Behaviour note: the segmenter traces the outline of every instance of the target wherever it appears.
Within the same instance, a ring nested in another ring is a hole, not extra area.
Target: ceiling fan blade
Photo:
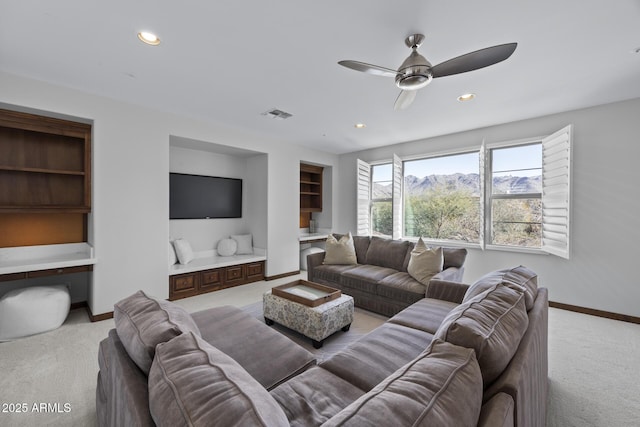
[[[337,63],[343,66],[357,71],[365,72],[369,74],[388,77],[395,77],[398,73],[398,71],[387,68],[375,65],[365,63],[357,61],[348,60],[344,60]]]
[[[489,66],[505,60],[510,57],[517,47],[517,43],[508,43],[479,50],[459,56],[439,64],[432,67],[431,71],[434,78],[457,74],[471,71]]]
[[[394,106],[394,110],[400,110],[405,109],[410,106],[413,102],[415,98],[417,91],[415,90],[407,91],[409,90],[402,90],[398,96],[395,102]]]

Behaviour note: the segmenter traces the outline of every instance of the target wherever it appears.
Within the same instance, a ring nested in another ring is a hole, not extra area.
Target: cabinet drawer
[[[238,266],[227,267],[225,270],[225,283],[231,283],[236,282],[244,280],[245,276],[245,265]]]
[[[212,284],[217,284],[221,282],[222,280],[222,273],[221,269],[215,269],[217,270],[212,270],[206,271],[202,273],[202,283],[203,285]]]
[[[197,294],[198,286],[198,273],[194,273],[192,274],[187,274],[175,276],[170,276],[170,299],[174,299],[181,298]]]
[[[203,292],[216,290],[220,289],[223,282],[223,277],[224,269],[216,269],[214,270],[209,270],[201,272],[201,279],[200,288]]]
[[[262,280],[264,277],[264,262],[259,262],[255,263],[252,263],[247,265],[247,278],[251,280]]]
[[[0,282],[5,281],[9,281],[26,279],[27,275],[27,274],[23,272],[24,273],[13,273],[0,275]]]
[[[69,267],[53,269],[34,271],[27,272],[27,278],[33,278],[50,276],[63,274],[67,274],[81,272],[85,272],[92,271],[93,267],[90,265],[86,266]]]

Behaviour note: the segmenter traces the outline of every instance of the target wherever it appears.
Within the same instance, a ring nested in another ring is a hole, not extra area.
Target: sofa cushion
[[[407,273],[405,272],[396,272],[396,273],[386,276],[378,282],[376,290],[378,295],[394,300],[405,302],[410,304],[425,298],[426,286],[416,280]]]
[[[402,426],[432,426],[436,427],[463,426],[476,426],[482,402],[482,379],[474,351],[435,339],[425,352],[395,372],[372,390],[354,402],[326,423],[324,426],[353,426],[380,425],[381,420],[392,420],[393,425]]]
[[[454,344],[474,349],[481,369],[485,387],[492,383],[504,370],[515,353],[522,338],[528,326],[528,318],[524,300],[524,291],[498,283],[491,288],[453,309],[445,319],[436,333],[435,337]]]
[[[209,344],[201,338],[189,332],[159,345],[149,374],[149,395],[150,411],[157,426],[209,426],[213,424],[228,426],[289,426],[286,415],[266,390],[229,356]]]
[[[325,244],[325,255],[323,263],[330,265],[334,264],[341,265],[357,264],[357,259],[355,251],[354,242],[351,233],[347,233],[349,234],[342,236],[338,241],[331,233],[328,237]]]
[[[427,298],[423,298],[400,312],[391,318],[388,322],[405,326],[427,332],[431,334],[435,334],[445,318],[459,304],[439,299]]]
[[[357,258],[357,262],[360,264],[366,264],[366,256],[368,248],[370,244],[370,236],[353,236],[355,249]]]
[[[127,352],[131,358],[145,374],[148,374],[158,344],[168,341],[185,332],[193,332],[200,336],[200,331],[190,315],[182,307],[167,301],[157,300],[148,296],[143,291],[139,291],[134,294],[114,304],[114,318],[117,332]]]
[[[323,264],[315,267],[314,270],[314,280],[318,279],[323,280],[330,282],[336,283],[340,283],[341,277],[343,273],[351,269],[356,267],[356,265],[327,265]]]
[[[364,264],[366,265],[358,265],[343,272],[338,282],[346,286],[364,291],[372,294],[376,294],[377,283],[384,278],[397,272],[396,270],[375,265]]]
[[[388,376],[420,354],[431,342],[433,335],[425,332],[395,324],[385,323],[369,333],[359,340],[320,364],[320,366],[365,391],[369,391]]]
[[[500,282],[517,286],[524,289],[525,293],[525,301],[527,310],[531,309],[537,294],[537,274],[531,270],[523,266],[516,267],[499,270],[489,273],[479,279],[473,284],[469,288],[466,293],[463,302],[471,299]]]
[[[327,421],[365,393],[362,390],[326,370],[319,367],[314,367],[273,389],[270,393],[282,408],[292,426],[318,426]]]
[[[263,322],[253,317],[247,312],[236,307],[228,306],[220,306],[193,313],[192,317],[200,329],[201,337],[209,343],[231,357],[237,362],[255,379],[265,388],[269,390],[314,365],[316,360],[312,354]],[[256,356],[256,349],[261,353]]]
[[[443,270],[451,267],[461,268],[465,261],[467,254],[467,248],[443,248],[443,256],[444,260],[443,265]]]
[[[404,264],[405,258],[411,244],[407,241],[386,239],[375,236],[372,237],[367,251],[366,260],[366,264],[367,264],[390,268],[400,271],[406,271]]]
[[[410,259],[407,268],[407,272],[415,279],[424,285],[428,285],[431,278],[438,273],[442,271],[443,265],[443,251],[441,247],[427,248],[421,237],[410,252]]]

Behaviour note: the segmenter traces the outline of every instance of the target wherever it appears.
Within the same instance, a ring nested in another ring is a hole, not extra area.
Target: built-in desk
[[[300,244],[313,243],[325,242],[327,238],[329,233],[323,232],[320,232],[316,233],[301,233],[299,236],[299,240]]]
[[[93,248],[86,243],[30,246],[11,248],[0,248],[0,282],[81,272],[92,271],[94,265],[97,261],[93,254]]]

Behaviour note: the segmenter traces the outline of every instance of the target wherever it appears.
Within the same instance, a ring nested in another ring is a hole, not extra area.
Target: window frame
[[[476,147],[467,147],[454,150],[437,152],[426,155],[418,155],[408,156],[401,159],[402,165],[402,182],[404,187],[404,167],[405,162],[425,160],[469,154],[474,153],[478,153],[479,163],[478,171],[480,182],[480,189],[479,187],[480,196],[478,201],[479,219],[479,242],[467,242],[460,240],[438,239],[422,237],[423,241],[428,244],[441,246],[483,249],[483,234],[484,226],[482,221],[484,210],[483,183],[483,177],[481,168],[483,156],[482,147],[474,146]],[[405,224],[404,223],[404,216],[400,217],[401,225],[402,239],[417,242],[419,237],[408,236],[404,235]],[[404,188],[402,189],[402,194],[404,199]],[[404,200],[401,201],[404,210]]]
[[[492,239],[493,231],[492,204],[493,200],[510,200],[538,198],[542,201],[542,192],[538,193],[529,193],[501,194],[493,195],[493,150],[499,149],[520,147],[530,145],[541,144],[545,137],[541,136],[530,138],[498,142],[496,143],[484,144],[484,167],[483,176],[485,184],[484,193],[484,231],[485,237],[484,248],[488,250],[493,250],[539,254],[547,254],[542,248],[542,237],[540,247],[531,247],[495,244]],[[541,160],[541,175],[542,173],[542,158]]]

